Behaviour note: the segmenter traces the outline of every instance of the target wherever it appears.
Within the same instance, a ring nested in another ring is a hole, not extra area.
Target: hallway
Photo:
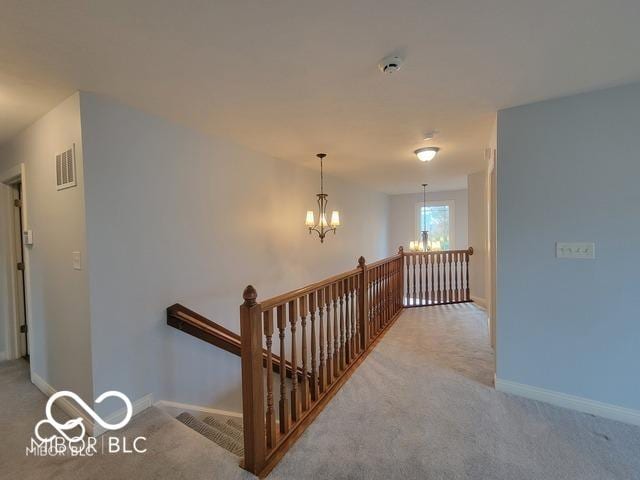
[[[522,480],[561,479],[573,480],[640,479],[640,428],[623,424],[497,392],[492,388],[493,362],[484,312],[471,303],[447,306],[407,309],[367,359],[276,468],[269,478],[427,479],[487,479]]]
[[[271,473],[270,479],[524,479],[568,479],[592,480],[640,478],[640,428],[599,418],[496,392],[492,387],[493,355],[489,346],[484,312],[472,304],[407,309],[362,365]],[[115,479],[175,478],[206,479],[248,478],[252,476],[237,467],[235,457],[153,407],[134,419],[124,433],[129,437],[147,435],[148,454],[57,459],[24,457],[24,446],[36,420],[43,417],[45,399],[29,381],[24,365],[14,362],[0,364],[1,427],[4,433],[0,450],[1,478]]]

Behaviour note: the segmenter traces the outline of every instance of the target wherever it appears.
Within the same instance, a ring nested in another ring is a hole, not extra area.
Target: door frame
[[[6,346],[5,359],[10,360],[21,358],[20,337],[20,327],[19,308],[16,304],[16,291],[18,287],[18,271],[14,267],[17,262],[15,241],[16,236],[12,235],[11,246],[9,253],[9,260],[7,264],[7,271],[3,272],[9,280],[7,292],[8,297],[9,315],[8,321],[5,327]],[[22,230],[28,229],[28,200],[25,164],[21,163],[0,173],[0,183],[11,187],[17,183],[21,183],[22,215]],[[26,306],[25,318],[27,327],[27,339],[28,345],[33,346],[32,337],[30,273],[30,251],[25,244],[23,248],[24,278],[24,302]],[[13,232],[14,228],[12,215],[7,220],[7,225],[3,225],[3,230]]]

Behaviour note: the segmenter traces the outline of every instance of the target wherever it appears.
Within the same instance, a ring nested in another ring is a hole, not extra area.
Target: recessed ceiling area
[[[417,192],[425,181],[436,190],[465,187],[467,174],[484,168],[484,154],[497,109],[640,80],[640,62],[636,61],[640,45],[640,1],[558,0],[425,1],[391,0],[373,2],[369,0],[309,2],[292,1],[264,2],[159,2],[150,0],[95,2],[77,1],[39,2],[3,1],[0,35],[0,142],[7,139],[78,89],[96,92],[199,130],[229,139],[271,156],[317,168],[315,152],[327,151],[326,171],[389,193]],[[402,69],[391,75],[381,73],[377,64],[388,54],[402,57]],[[418,162],[413,150],[434,144],[442,149],[431,163]],[[423,141],[424,132],[435,129],[439,132],[432,141]]]

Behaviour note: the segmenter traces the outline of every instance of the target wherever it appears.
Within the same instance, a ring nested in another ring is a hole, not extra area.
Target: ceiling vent
[[[77,186],[76,173],[75,150],[75,144],[72,147],[64,152],[57,155],[56,158],[56,178],[57,190],[61,190],[72,187]]]

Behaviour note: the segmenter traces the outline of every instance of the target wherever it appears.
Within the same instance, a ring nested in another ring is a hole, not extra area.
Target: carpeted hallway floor
[[[484,312],[470,304],[407,310],[351,378],[271,474],[269,479],[434,479],[577,480],[640,479],[640,428],[634,427],[503,394],[492,389],[493,355],[489,347]],[[25,457],[24,449],[36,421],[42,418],[46,399],[28,380],[28,370],[22,362],[0,363],[0,479],[228,479],[251,477],[239,468],[235,457],[153,407],[134,419],[124,433],[129,437],[147,435],[148,454],[56,459]]]

